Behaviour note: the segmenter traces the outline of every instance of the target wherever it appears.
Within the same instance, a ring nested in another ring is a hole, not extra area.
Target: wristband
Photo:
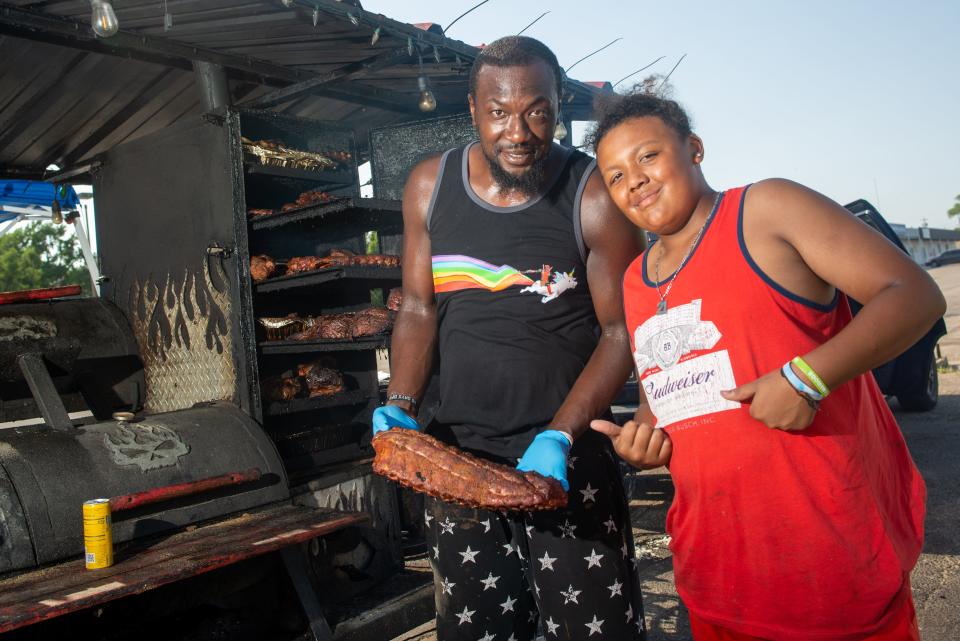
[[[557,431],[558,432],[565,437],[571,446],[573,445],[574,440],[572,435],[562,430],[557,429],[553,429],[553,431]]]
[[[815,411],[819,409],[819,404],[822,399],[818,393],[803,382],[792,370],[788,362],[779,370],[782,376],[800,397]]]
[[[417,400],[413,396],[405,394],[395,393],[389,393],[387,397],[386,402],[395,401],[405,401],[410,403],[414,409],[417,407]]]
[[[820,393],[821,399],[824,398],[830,394],[830,390],[819,376],[800,356],[797,356],[790,362],[794,365],[804,374],[817,390]]]

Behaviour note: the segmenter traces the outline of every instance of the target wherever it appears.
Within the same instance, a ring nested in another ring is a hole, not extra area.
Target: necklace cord
[[[660,302],[657,309],[662,312],[666,310],[666,300],[677,278],[691,256],[695,247],[697,246],[713,213],[716,209],[723,192],[717,192],[710,212],[688,248],[676,271],[674,272],[670,281],[667,286],[665,291],[661,291],[660,269],[660,262],[664,252],[663,245],[661,242],[661,247],[655,262],[655,269],[656,287]]]

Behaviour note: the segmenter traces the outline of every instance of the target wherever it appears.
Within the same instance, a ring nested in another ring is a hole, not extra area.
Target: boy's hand
[[[724,399],[749,404],[751,417],[771,428],[793,431],[805,430],[812,422],[817,413],[792,387],[781,375],[779,371],[774,371],[734,389],[720,392]]]
[[[590,424],[591,428],[608,436],[611,440],[617,454],[630,464],[641,469],[650,469],[667,465],[670,461],[672,450],[672,445],[669,437],[663,429],[655,429],[645,422],[628,421],[622,428],[611,422],[603,420],[593,420]]]

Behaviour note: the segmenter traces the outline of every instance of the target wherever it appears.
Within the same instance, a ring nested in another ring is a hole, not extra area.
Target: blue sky
[[[544,11],[552,11],[526,33],[549,44],[564,67],[617,37],[624,39],[573,69],[571,76],[583,80],[617,80],[662,55],[667,57],[650,70],[666,74],[684,52],[688,55],[671,78],[677,99],[686,107],[706,145],[705,173],[714,188],[727,188],[775,175],[796,180],[842,203],[864,197],[873,202],[888,220],[914,226],[955,227],[946,214],[960,188],[960,1],[905,2],[846,0],[689,2],[572,1],[521,4],[505,0],[491,0],[453,26],[448,36],[476,45],[518,31]],[[407,1],[363,0],[364,8],[402,21],[448,23],[479,0]]]

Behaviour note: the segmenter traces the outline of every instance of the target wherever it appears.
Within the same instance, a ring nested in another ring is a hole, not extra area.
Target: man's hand
[[[750,404],[750,416],[771,428],[793,431],[806,429],[813,421],[816,411],[801,397],[796,392],[777,370],[732,390],[722,391],[721,395],[727,400]]]
[[[611,440],[617,454],[627,462],[635,467],[642,469],[650,469],[667,465],[670,460],[672,452],[672,445],[669,437],[664,430],[651,427],[648,423],[629,420],[622,428],[611,422],[603,420],[593,420],[590,424],[591,428],[608,436]]]
[[[418,430],[419,426],[416,420],[399,407],[394,405],[386,405],[377,408],[373,413],[372,424],[372,429],[374,437],[380,431],[388,430],[394,427],[398,427],[409,429]]]
[[[569,491],[569,484],[567,478],[567,459],[571,445],[566,436],[558,430],[547,430],[537,435],[528,447],[518,464],[517,471],[534,471],[544,476],[558,479],[565,491]]]

